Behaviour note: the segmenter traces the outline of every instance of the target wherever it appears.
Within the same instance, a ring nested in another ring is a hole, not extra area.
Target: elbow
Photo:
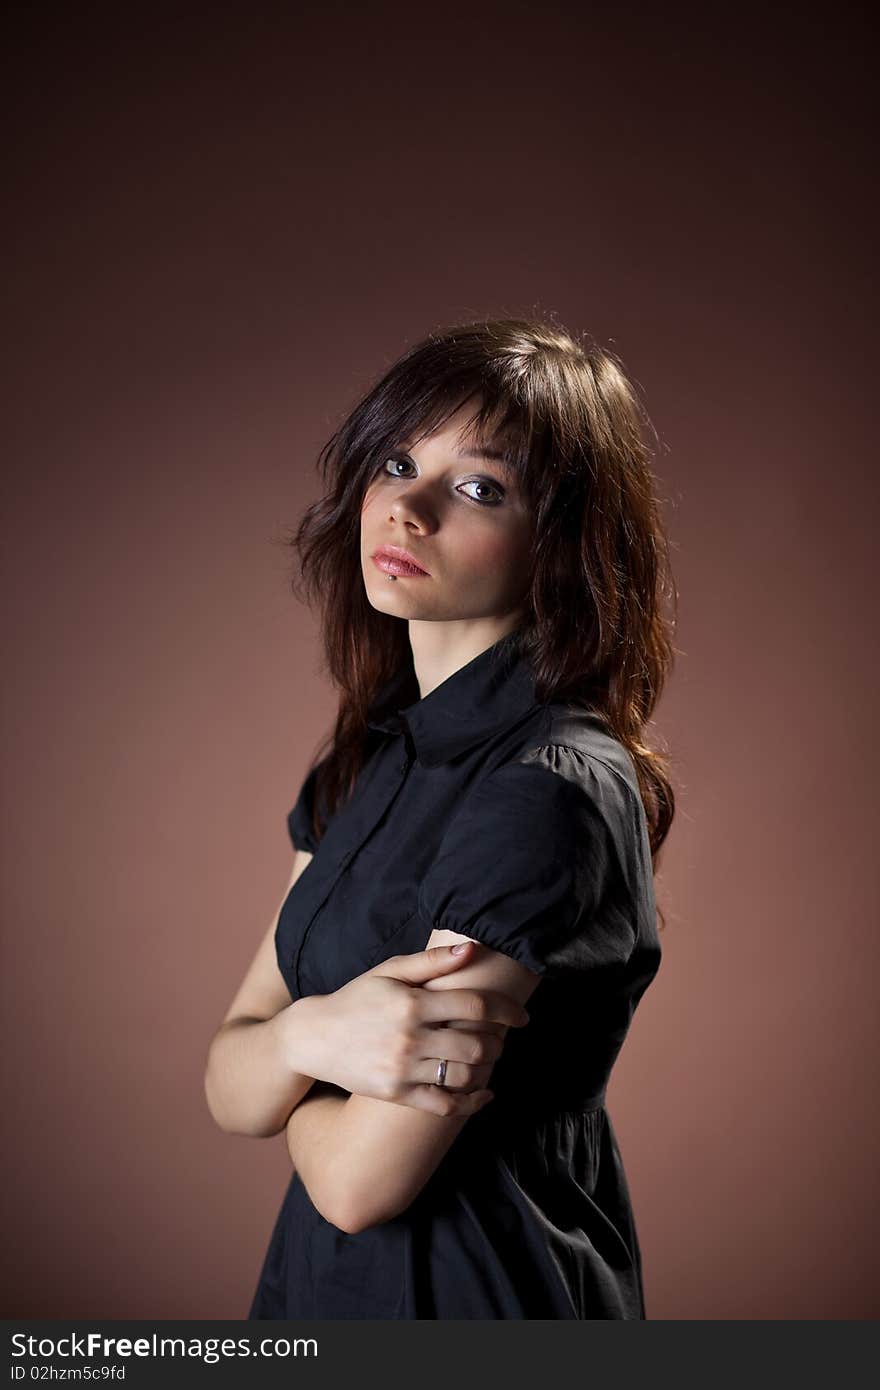
[[[358,1222],[353,1215],[346,1211],[332,1209],[329,1214],[325,1215],[325,1219],[338,1230],[353,1237],[359,1234],[367,1227]]]
[[[340,1202],[330,1208],[330,1215],[324,1217],[339,1230],[349,1235],[356,1236],[371,1228],[391,1219],[396,1213],[381,1211],[365,1206],[359,1207],[351,1203],[344,1204]]]
[[[269,1138],[279,1133],[283,1125],[276,1122],[259,1124],[243,1122],[241,1117],[229,1113],[224,1109],[220,1100],[213,1092],[210,1067],[205,1072],[203,1083],[203,1090],[208,1111],[216,1126],[222,1133],[254,1138]]]
[[[235,1132],[234,1124],[230,1123],[230,1117],[225,1111],[216,1083],[214,1060],[214,1046],[215,1038],[209,1050],[203,1075],[203,1094],[209,1114],[217,1127],[224,1133],[231,1133]]]
[[[351,1182],[333,1185],[325,1181],[312,1189],[307,1187],[309,1197],[315,1207],[324,1219],[343,1233],[354,1236],[392,1219],[398,1213],[378,1204],[368,1193],[358,1192]]]
[[[214,1093],[210,1063],[206,1068],[203,1080],[203,1091],[208,1111],[216,1126],[224,1133],[230,1134],[238,1132],[236,1125],[232,1117],[225,1112],[220,1098]]]
[[[217,1104],[213,1094],[210,1063],[207,1065],[203,1079],[203,1093],[208,1111],[216,1126],[223,1132],[231,1132],[230,1128],[224,1120],[222,1110]]]
[[[371,1224],[368,1213],[353,1200],[351,1193],[330,1191],[325,1186],[318,1185],[307,1187],[308,1194],[314,1207],[326,1222],[345,1234],[358,1235]]]
[[[334,1221],[340,1230],[352,1235],[357,1235],[373,1227],[381,1225],[394,1219],[406,1209],[404,1205],[392,1207],[388,1202],[378,1203],[374,1194],[365,1193],[360,1195],[350,1192],[346,1194],[339,1194],[334,1205],[336,1219]]]

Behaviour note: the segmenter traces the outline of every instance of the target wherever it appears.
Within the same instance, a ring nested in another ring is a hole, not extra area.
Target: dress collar
[[[536,706],[534,679],[516,639],[521,629],[510,632],[450,675],[423,698],[418,698],[418,685],[411,658],[380,691],[367,712],[368,727],[384,732],[409,732],[419,763],[430,767],[449,760],[473,746],[509,728]]]

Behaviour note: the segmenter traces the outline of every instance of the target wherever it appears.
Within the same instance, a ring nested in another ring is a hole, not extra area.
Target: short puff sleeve
[[[317,777],[319,772],[329,760],[325,758],[318,761],[309,771],[301,787],[295,803],[287,816],[288,833],[295,849],[314,854],[320,842],[316,838],[313,827],[313,816],[315,804]]]
[[[614,843],[624,789],[616,784],[615,774],[578,749],[549,744],[493,771],[468,792],[419,888],[419,912],[430,927],[462,933],[506,954],[540,975],[571,978],[581,972],[625,964],[634,948],[637,932],[632,913],[621,911],[619,862]]]

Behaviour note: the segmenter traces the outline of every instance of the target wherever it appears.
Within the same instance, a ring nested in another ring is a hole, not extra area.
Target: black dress
[[[277,1219],[248,1317],[255,1319],[645,1319],[640,1250],[621,1155],[604,1102],[609,1077],[639,999],[660,965],[648,830],[631,758],[598,717],[562,703],[536,704],[534,685],[513,633],[497,641],[421,699],[411,660],[372,706],[367,757],[352,798],[331,820],[318,846],[309,823],[316,774],[311,771],[287,820],[294,846],[315,853],[283,904],[276,933],[277,961],[292,998],[328,993],[392,955],[423,950],[434,927],[463,933],[513,957],[543,977],[528,1002],[529,1024],[509,1031],[489,1083],[495,1098],[467,1122],[416,1200],[400,1216],[350,1235],[324,1219],[294,1172]]]

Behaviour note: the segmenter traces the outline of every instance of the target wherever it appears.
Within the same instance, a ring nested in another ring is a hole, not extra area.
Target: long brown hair
[[[533,670],[537,700],[577,700],[598,713],[633,758],[648,825],[654,868],[674,815],[675,801],[665,754],[647,746],[644,732],[674,662],[675,593],[644,427],[651,424],[616,355],[583,336],[578,339],[544,317],[469,322],[433,332],[407,351],[372,385],[319,452],[317,467],[325,488],[284,542],[295,554],[289,582],[296,597],[319,606],[326,673],[340,692],[335,726],[316,757],[315,835],[320,838],[329,816],[349,796],[363,763],[368,709],[381,687],[412,657],[406,620],[375,610],[367,599],[360,561],[360,517],[365,491],[390,450],[406,437],[419,438],[443,424],[463,403],[477,402],[469,423],[480,443],[502,435],[515,466],[520,490],[534,519],[532,573],[526,621],[518,640]]]

